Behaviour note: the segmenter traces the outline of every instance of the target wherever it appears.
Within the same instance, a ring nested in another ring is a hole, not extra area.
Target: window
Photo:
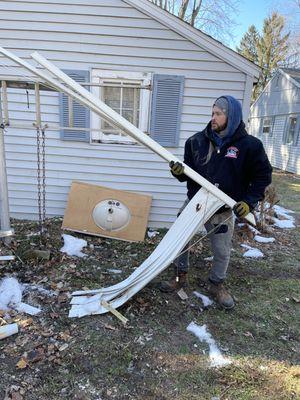
[[[273,118],[271,117],[264,117],[263,120],[262,133],[265,134],[269,134],[267,135],[272,136],[273,130]]]
[[[105,103],[142,131],[148,133],[148,122],[150,102],[150,92],[151,74],[135,72],[92,70],[92,82],[97,85],[93,87],[93,93]],[[108,143],[131,144],[136,144],[135,140],[123,133],[121,129],[115,127],[98,116],[93,114],[92,121],[92,143]]]
[[[284,140],[284,144],[296,145],[298,140],[300,124],[300,120],[299,116],[295,115],[293,115],[288,118],[287,128],[285,134]]]

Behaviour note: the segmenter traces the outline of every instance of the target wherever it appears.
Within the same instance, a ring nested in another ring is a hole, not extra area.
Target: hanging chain
[[[40,151],[40,137],[41,133],[40,130],[40,126],[36,126],[37,138],[37,185],[38,205],[39,225],[40,234],[42,234],[43,230],[42,216],[42,212],[41,193],[41,170]]]
[[[41,133],[42,131],[42,215],[43,227],[45,230],[46,211],[46,183],[45,164],[45,133],[46,125],[42,128]]]

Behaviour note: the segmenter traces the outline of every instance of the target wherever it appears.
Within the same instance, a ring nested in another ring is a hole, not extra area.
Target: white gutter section
[[[87,90],[68,76],[42,56],[36,52],[31,55],[31,57],[57,78],[66,84],[70,88],[87,100],[95,107],[99,110],[98,113],[101,116],[105,115],[108,116],[110,121],[114,121],[114,125],[119,127],[127,134],[146,146],[152,150],[167,161],[182,162],[171,153],[148,136],[142,132],[136,127]],[[193,180],[213,194],[217,197],[231,208],[235,205],[235,201],[203,177],[188,166],[184,164],[184,173]],[[255,220],[253,214],[249,214],[246,218],[251,224],[255,225]]]

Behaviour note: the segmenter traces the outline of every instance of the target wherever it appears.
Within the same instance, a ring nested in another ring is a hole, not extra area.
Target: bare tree
[[[190,22],[192,26],[195,26],[196,19],[200,11],[201,6],[202,4],[202,0],[199,0],[197,5],[197,1],[195,0],[194,1],[191,17],[191,21]]]
[[[189,0],[182,0],[182,1],[179,11],[178,15],[180,19],[184,20],[185,18],[186,12],[189,4]]]
[[[184,21],[210,35],[224,43],[229,43],[233,38],[232,30],[236,25],[235,16],[237,15],[238,5],[239,4],[238,0],[168,0],[167,2],[162,0],[150,0],[155,4],[177,16]]]

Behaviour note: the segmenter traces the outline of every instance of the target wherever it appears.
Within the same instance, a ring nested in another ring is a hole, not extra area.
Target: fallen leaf
[[[11,395],[11,400],[23,400],[23,396],[18,392],[12,392]]]
[[[45,337],[49,337],[53,336],[53,332],[49,332],[43,331],[45,332],[40,332],[41,336]]]
[[[254,337],[252,333],[248,331],[242,334],[247,337],[252,337],[250,338],[254,339]]]
[[[16,365],[17,368],[20,369],[24,369],[29,365],[27,359],[24,357],[22,357],[18,362]]]
[[[71,339],[71,334],[70,336],[69,332],[60,332],[59,337],[61,339],[67,341]]]
[[[29,318],[24,320],[18,321],[18,325],[23,328],[28,326],[32,324],[33,323],[33,319],[31,318]]]
[[[114,331],[118,329],[113,326],[108,324],[104,324],[104,326],[105,328],[110,330],[114,330]]]
[[[45,354],[44,351],[45,350],[41,347],[38,348],[30,351],[27,356],[27,360],[32,363],[40,361],[43,359],[44,359]]]
[[[64,303],[68,301],[68,297],[67,294],[60,294],[58,297],[57,301],[59,302],[57,303]]]

